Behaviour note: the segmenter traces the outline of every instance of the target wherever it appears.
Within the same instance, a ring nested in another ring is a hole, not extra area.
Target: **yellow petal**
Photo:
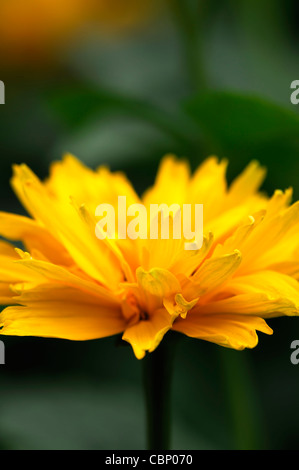
[[[248,200],[244,200],[237,205],[233,206],[227,210],[223,210],[217,217],[210,220],[206,223],[204,217],[204,224],[205,230],[211,231],[214,235],[215,243],[223,243],[227,238],[231,236],[244,220],[246,218],[251,215],[255,216],[254,215],[260,211],[265,209],[267,202],[266,198],[259,195],[253,197]]]
[[[205,210],[204,213],[204,222],[205,230],[210,230],[214,235],[216,241],[221,241],[228,236],[230,236],[244,218],[250,216],[266,207],[268,199],[265,195],[257,192],[265,176],[266,170],[259,165],[257,161],[252,161],[247,167],[233,182],[224,197],[220,204],[220,210],[213,215],[212,219],[205,217]],[[217,194],[217,187],[215,191]]]
[[[212,257],[206,260],[198,270],[192,277],[191,279],[195,289],[198,295],[202,295],[212,291],[228,280],[232,276],[239,266],[242,258],[240,253],[237,249],[233,253],[221,256],[222,257]]]
[[[198,311],[188,315],[186,319],[178,318],[173,325],[173,329],[194,338],[201,339],[215,343],[225,347],[241,350],[245,348],[252,348],[256,346],[258,342],[258,337],[256,331],[260,331],[267,334],[272,334],[272,330],[263,319],[258,317],[227,314],[204,315],[200,313],[198,308]]]
[[[233,234],[225,240],[223,244],[219,244],[215,249],[213,255],[215,257],[223,256],[235,250],[240,250],[241,252],[245,242],[248,238],[254,229],[256,224],[256,219],[252,216],[248,216],[245,221],[240,223]]]
[[[196,304],[198,302],[198,298],[195,299],[189,302],[181,295],[183,294],[176,294],[174,300],[174,301],[170,298],[164,299],[163,303],[168,312],[176,318],[179,314],[182,318],[186,318],[188,311],[192,309]]]
[[[157,310],[150,316],[148,320],[139,321],[138,323],[126,329],[123,335],[123,339],[131,344],[135,354],[138,359],[142,359],[145,355],[146,351],[152,352],[159,344],[168,330],[171,328],[173,320],[172,318],[166,310],[162,308]]]
[[[208,220],[214,218],[218,214],[222,212],[222,204],[224,203],[227,190],[226,175],[226,171],[228,163],[226,159],[219,162],[217,158],[212,156],[204,161],[195,172],[191,180],[188,190],[188,202],[195,204],[203,204],[204,210],[204,215],[205,225]]]
[[[23,259],[16,262],[14,266],[20,266],[27,269],[27,271],[38,274],[41,279],[40,283],[44,283],[49,280],[68,286],[76,288],[84,292],[90,296],[96,296],[102,304],[108,305],[112,303],[117,304],[117,297],[113,295],[110,291],[101,286],[92,279],[85,279],[76,275],[63,267],[45,261],[33,259],[30,255],[22,252],[18,250]]]
[[[172,213],[165,215],[160,212],[152,218],[148,217],[148,232],[146,240],[140,240],[138,244],[140,264],[143,268],[148,270],[157,267],[165,269],[170,269],[178,259],[180,259],[185,250],[184,249],[184,241],[183,237],[175,238],[173,233],[174,225],[174,218]],[[157,227],[157,238],[153,238],[151,234],[151,228],[155,223]],[[165,224],[166,229],[168,232],[165,239],[161,238],[162,230],[162,224]]]
[[[108,250],[111,251],[118,261],[126,278],[128,282],[134,282],[134,277],[133,273],[129,264],[126,260],[122,252],[118,246],[115,240],[106,238],[103,242],[105,243]],[[83,203],[79,208],[73,200],[72,203],[82,218],[88,226],[90,230],[90,234],[93,236],[95,231],[95,227],[97,222],[95,217],[93,217],[89,210]]]
[[[102,305],[87,295],[75,289],[62,286],[54,286],[51,284],[34,289],[22,295],[22,301],[26,305],[18,306],[12,306],[4,309],[0,315],[0,320],[1,334],[6,335],[52,337],[73,340],[89,340],[114,335],[124,331],[126,324],[119,307],[114,307]]]
[[[266,168],[261,166],[257,161],[251,161],[242,173],[234,180],[230,186],[228,194],[228,198],[226,204],[226,208],[231,207],[231,205],[238,205],[251,196],[259,189],[265,178],[266,174]]]
[[[184,274],[186,277],[191,276],[205,258],[206,258],[210,251],[214,240],[213,234],[211,232],[206,236],[205,234],[203,238],[203,243],[202,247],[198,250],[182,250],[178,258],[171,267],[171,272],[176,275]]]
[[[299,285],[298,281],[284,274],[273,271],[261,271],[250,275],[237,277],[231,280],[226,286],[224,292],[229,296],[236,296],[236,300],[232,299],[223,300],[219,308],[225,309],[230,308],[237,312],[238,306],[238,297],[240,301],[242,295],[248,295],[245,299],[248,305],[242,305],[241,301],[239,307],[240,313],[244,312],[257,314],[265,318],[283,315],[299,315]],[[208,308],[212,309],[212,305]],[[249,299],[252,295],[252,300]]]
[[[1,212],[0,213],[0,235],[7,239],[15,241],[22,241],[28,251],[37,250],[50,260],[55,263],[68,265],[72,263],[72,260],[62,245],[50,233],[47,229],[43,227],[34,220],[27,217]]]
[[[217,246],[214,252],[214,256],[220,256],[235,249],[239,249],[242,253],[243,261],[237,273],[242,275],[252,271],[275,268],[278,271],[287,272],[285,263],[295,263],[298,258],[296,251],[299,247],[298,233],[299,225],[299,206],[297,203],[288,208],[292,192],[288,189],[286,192],[276,191],[272,198],[270,199],[266,209],[250,216],[243,222],[239,224],[239,226],[233,234],[225,240],[223,244]],[[290,269],[295,269],[295,273],[298,267],[294,266]]]
[[[19,259],[17,254],[13,246],[6,242],[0,240],[0,305],[10,305],[11,303],[15,304],[17,302],[13,300],[14,293],[13,288],[14,283],[22,282],[26,282],[30,283],[34,285],[40,282],[41,279],[39,275],[31,272],[22,266],[16,266],[15,261]]]
[[[298,308],[291,302],[284,298],[274,298],[264,293],[258,293],[252,294],[241,294],[222,299],[220,297],[207,303],[198,304],[200,310],[203,315],[210,314],[240,314],[246,316],[250,316],[255,315],[266,319],[284,315],[293,316],[299,313]]]
[[[111,173],[107,167],[101,167],[94,171],[87,167],[74,156],[70,154],[66,154],[61,161],[57,161],[52,164],[50,170],[50,175],[45,184],[47,188],[56,199],[61,202],[68,203],[70,195],[79,205],[86,204],[93,214],[97,206],[101,203],[109,203],[116,207],[118,200],[118,195],[126,196],[128,205],[139,201],[138,196],[125,176],[121,172]]]
[[[13,299],[14,294],[10,288],[10,287],[9,283],[0,282],[0,305],[9,305],[13,303],[14,304],[16,303]]]
[[[289,206],[291,202],[293,194],[293,190],[292,188],[288,188],[288,189],[284,191],[280,190],[275,190],[273,195],[269,201],[267,205],[267,217],[275,216],[276,214]]]
[[[0,240],[0,256],[3,255],[12,258],[17,258],[14,246],[7,242],[2,240]]]
[[[299,245],[298,237],[299,223],[299,201],[288,208],[272,216],[266,214],[264,218],[256,227],[243,245],[242,251],[244,254],[244,262],[241,270],[242,274],[246,272],[260,269],[264,269],[276,263],[295,260],[294,253]]]
[[[114,255],[103,241],[96,238],[94,234],[92,235],[88,226],[80,217],[74,208],[71,204],[56,203],[38,179],[25,164],[15,168],[15,175],[12,182],[14,187],[22,202],[35,219],[40,221],[51,233],[55,235],[81,269],[100,282],[110,288],[116,288],[118,283],[123,279],[123,274],[117,260]]]
[[[19,259],[14,249],[14,256],[10,253],[0,254],[0,282],[12,283],[21,282],[26,282],[39,283],[42,278],[38,273],[33,272],[25,266],[23,266],[17,263]]]
[[[157,204],[164,203],[168,205],[177,204],[182,205],[186,200],[190,175],[190,169],[188,163],[185,161],[179,161],[174,155],[166,155],[160,164],[154,186],[146,191],[143,197],[143,202],[147,207],[150,204]]]
[[[154,269],[147,271],[140,267],[136,270],[137,282],[136,295],[146,312],[152,312],[163,307],[163,300],[166,298],[174,298],[175,294],[180,292],[181,290],[180,284],[174,275],[168,271],[163,269]]]
[[[156,268],[146,272],[143,268],[139,267],[136,272],[137,279],[138,283],[142,290],[156,297],[161,300],[181,291],[180,285],[177,279],[173,274],[168,271],[164,269]]]

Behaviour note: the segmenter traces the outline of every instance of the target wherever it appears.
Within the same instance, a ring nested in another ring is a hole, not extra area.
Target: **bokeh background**
[[[299,108],[290,103],[290,83],[299,78],[299,9],[297,0],[84,0],[0,0],[0,78],[6,84],[6,104],[0,106],[0,210],[24,213],[9,185],[12,163],[26,163],[42,178],[46,177],[50,162],[61,157],[64,152],[71,152],[92,168],[104,163],[112,169],[125,171],[140,193],[153,182],[158,163],[163,155],[170,152],[189,159],[193,169],[210,153],[229,159],[228,180],[237,175],[250,160],[257,159],[268,168],[268,176],[263,188],[270,194],[277,188],[293,186],[295,200],[299,197],[298,179],[299,165]],[[136,360],[130,347],[125,347],[116,337],[80,343],[52,339],[5,337],[6,364],[0,366],[0,449],[146,449],[145,416],[142,383],[142,362]],[[274,336],[259,335],[259,345],[253,350],[235,352],[201,341],[180,336],[175,349],[172,406],[172,449],[298,449],[299,398],[299,367],[290,363],[291,342],[299,338],[298,318],[280,318],[268,322],[274,330]]]

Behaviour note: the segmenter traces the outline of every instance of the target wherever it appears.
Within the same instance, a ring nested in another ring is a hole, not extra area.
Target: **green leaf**
[[[219,92],[208,92],[197,97],[193,100],[187,103],[186,108],[188,114],[194,118],[201,126],[203,130],[225,148],[237,146],[255,145],[258,143],[263,143],[274,139],[299,137],[299,115],[292,111],[256,96],[249,96],[228,92],[217,91]]]
[[[226,91],[210,91],[196,97],[185,104],[185,109],[187,113],[197,124],[203,135],[206,142],[206,152],[215,154],[219,156],[228,158],[231,162],[230,167],[235,175],[242,170],[249,160],[256,159],[267,166],[272,176],[268,188],[271,192],[275,188],[284,188],[290,185],[297,186],[295,175],[298,174],[299,140],[299,115],[293,110],[276,104],[257,96],[244,95]]]
[[[183,113],[170,112],[158,107],[147,101],[133,97],[124,95],[109,91],[78,84],[71,87],[56,89],[46,97],[47,104],[55,115],[59,117],[62,122],[72,129],[77,129],[93,123],[101,119],[127,117],[135,119],[148,124],[181,142],[187,144],[193,140],[192,125]]]

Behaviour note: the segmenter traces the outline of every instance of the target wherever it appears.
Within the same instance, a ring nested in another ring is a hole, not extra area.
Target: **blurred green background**
[[[0,210],[24,213],[9,185],[12,163],[26,163],[42,178],[46,177],[50,162],[61,157],[64,152],[71,152],[92,168],[105,163],[113,170],[124,170],[140,193],[152,184],[160,157],[169,152],[188,158],[193,168],[212,153],[229,159],[228,180],[236,176],[250,160],[257,159],[268,168],[268,176],[263,188],[270,194],[277,188],[293,186],[296,200],[299,196],[298,182],[299,162],[299,108],[290,103],[290,83],[299,78],[299,6],[296,0],[167,0],[159,2],[156,10],[146,15],[136,10],[138,2],[129,2],[134,12],[133,19],[120,26],[113,18],[122,18],[125,1],[108,2],[109,22],[86,19],[62,47],[57,48],[50,60],[43,61],[43,52],[36,59],[29,46],[22,54],[22,63],[7,60],[23,50],[17,41],[5,40],[1,9],[8,0],[0,0],[0,78],[6,84],[6,104],[0,106]],[[0,449],[146,449],[145,418],[142,383],[142,362],[136,360],[130,347],[123,347],[116,338],[78,343],[60,340],[4,337],[7,364],[0,366]],[[299,326],[297,318],[281,318],[268,322],[274,330],[274,336],[259,335],[260,341],[256,349],[237,352],[180,336],[175,352],[172,403],[172,449],[298,449],[299,395],[299,367],[290,362],[291,342],[299,337]],[[34,20],[46,29],[50,25],[39,16],[34,0],[29,12]],[[11,22],[8,28],[12,38],[16,38],[19,25]]]

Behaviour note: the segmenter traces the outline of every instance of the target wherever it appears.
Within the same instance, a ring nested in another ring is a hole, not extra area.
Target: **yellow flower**
[[[62,48],[67,46],[80,32],[87,32],[88,25],[93,23],[98,32],[111,31],[118,31],[125,28],[131,28],[149,16],[153,7],[157,2],[130,0],[77,0],[0,0],[0,52],[1,64],[18,67],[22,65],[48,63],[58,56]]]
[[[136,357],[140,359],[157,347],[165,334],[172,329],[187,335],[239,350],[255,347],[258,341],[257,331],[269,334],[273,332],[264,319],[285,315],[297,315],[299,311],[299,242],[298,237],[299,203],[291,204],[292,190],[276,191],[270,199],[258,190],[265,176],[265,169],[252,161],[238,178],[228,187],[226,181],[227,162],[211,157],[202,163],[192,176],[187,162],[166,155],[161,164],[154,185],[140,198],[122,173],[112,173],[104,166],[93,172],[69,154],[62,161],[53,163],[48,180],[42,183],[26,165],[15,166],[11,185],[31,217],[0,212],[0,234],[4,239],[23,242],[24,250],[16,249],[7,241],[0,242],[0,302],[7,306],[0,315],[1,334],[6,335],[23,335],[64,338],[71,340],[88,340],[122,333],[123,339],[132,345]],[[126,196],[128,205],[138,203],[148,208],[150,204],[203,204],[204,216],[204,241],[201,249],[190,251],[184,249],[184,239],[150,239],[122,239],[114,238],[99,240],[95,235],[95,208],[102,203],[112,204],[116,209],[119,195]]]

